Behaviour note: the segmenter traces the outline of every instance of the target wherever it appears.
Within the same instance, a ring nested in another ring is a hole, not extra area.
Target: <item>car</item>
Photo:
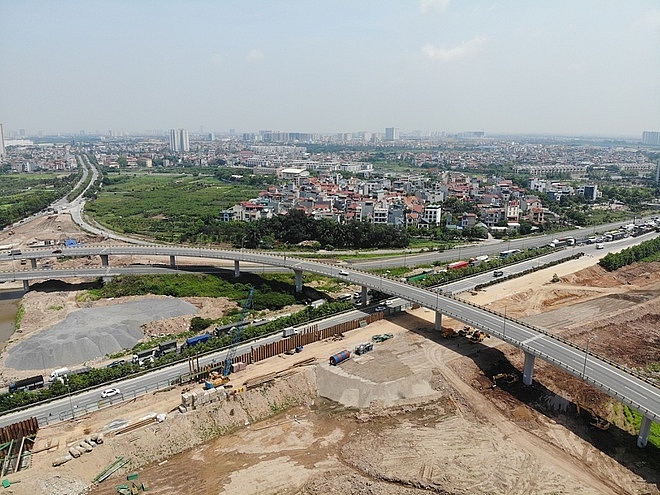
[[[395,302],[395,300],[391,299],[387,300],[385,302],[386,307],[387,306],[392,306]]]
[[[120,394],[121,393],[119,389],[117,388],[109,388],[104,390],[101,394],[101,398],[103,399],[105,398],[109,398]]]
[[[497,270],[493,272],[493,276],[495,277],[499,277],[504,275],[504,272],[500,270]]]
[[[596,245],[596,249],[604,249],[604,244],[602,243],[597,243]]]
[[[350,274],[345,270],[339,270],[338,274],[342,276],[346,276]]]
[[[121,359],[122,360],[116,360],[112,362],[107,365],[107,368],[113,368],[121,365],[125,363],[125,360]]]
[[[375,308],[375,312],[383,312],[388,308],[385,306],[378,306]]]
[[[62,250],[60,249],[56,249],[52,251],[52,254],[61,254],[62,252]]]

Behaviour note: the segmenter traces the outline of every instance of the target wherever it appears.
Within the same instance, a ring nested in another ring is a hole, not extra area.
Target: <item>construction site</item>
[[[503,493],[660,494],[660,452],[651,442],[644,450],[636,448],[634,427],[627,423],[622,405],[551,366],[538,362],[533,385],[525,387],[520,380],[523,357],[520,351],[447,317],[440,332],[434,329],[434,313],[423,308],[412,308],[320,333],[313,326],[267,348],[233,356],[231,374],[225,375],[223,361],[207,367],[190,360],[187,381],[34,431],[27,426],[13,437],[2,437],[3,492],[16,494],[221,493],[314,495],[340,492],[390,495]],[[540,326],[582,345],[592,336],[593,351],[639,371],[660,360],[660,272],[656,264],[634,265],[610,274],[595,265],[597,258],[586,257],[481,291],[462,295],[466,300]],[[38,333],[57,305],[72,311],[76,297],[68,291],[34,292],[26,294],[23,333],[14,337],[14,342]],[[178,316],[144,324],[145,334],[188,327],[189,317]],[[229,303],[209,298],[187,298],[204,317],[220,314]]]

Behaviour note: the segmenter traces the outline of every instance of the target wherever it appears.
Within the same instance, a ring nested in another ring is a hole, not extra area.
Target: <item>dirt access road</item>
[[[421,308],[346,334],[344,341],[328,341],[306,346],[302,355],[274,357],[232,377],[238,387],[249,378],[288,368],[297,359],[315,356],[319,363],[223,402],[184,413],[170,412],[179,402],[180,390],[148,396],[64,425],[41,429],[38,444],[58,447],[34,455],[31,468],[13,477],[23,482],[12,486],[6,493],[82,493],[92,478],[120,454],[131,459],[131,464],[91,492],[110,495],[133,469],[154,493],[324,494],[341,492],[374,494],[469,493],[515,493],[658,494],[660,479],[657,448],[636,449],[633,436],[615,425],[605,431],[589,426],[589,419],[577,414],[574,403],[585,405],[617,422],[623,417],[616,403],[549,366],[537,362],[534,387],[523,387],[518,379],[523,357],[517,350],[490,338],[482,344],[469,344],[462,338],[444,340],[432,331],[434,314]],[[545,317],[545,326],[579,343],[597,333],[592,349],[631,367],[660,361],[660,337],[658,330],[660,267],[640,264],[611,276],[593,265],[598,259],[586,257],[522,279],[503,283],[465,298],[532,322]],[[369,408],[356,410],[317,396],[317,389],[332,390],[333,372],[341,380],[353,379],[381,391],[393,386],[391,368],[416,379],[397,397],[372,403]],[[169,412],[166,420],[123,436],[106,435],[106,442],[94,451],[55,469],[51,460],[63,454],[69,444],[118,420],[132,422],[157,412]],[[373,352],[334,369],[325,364],[329,355],[387,331],[395,338],[377,346]],[[512,383],[500,382],[493,388],[492,375],[505,372]],[[460,328],[462,324],[445,319],[442,325]],[[554,272],[562,279],[558,284],[548,283]]]

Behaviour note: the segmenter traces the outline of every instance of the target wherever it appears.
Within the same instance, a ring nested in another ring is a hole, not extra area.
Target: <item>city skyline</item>
[[[324,133],[368,131],[382,133],[387,128],[396,128],[397,133],[485,131],[487,135],[526,134],[641,137],[643,131],[660,129],[660,63],[654,54],[660,53],[660,7],[652,0],[627,2],[561,1],[542,5],[516,1],[505,4],[450,0],[334,2],[305,3],[299,1],[220,3],[204,1],[118,2],[67,0],[58,3],[4,1],[0,18],[0,59],[7,70],[0,75],[0,120],[7,129],[26,129],[47,134],[114,130],[130,133],[153,129],[185,128],[224,132],[231,128],[240,133],[269,129],[290,132]]]

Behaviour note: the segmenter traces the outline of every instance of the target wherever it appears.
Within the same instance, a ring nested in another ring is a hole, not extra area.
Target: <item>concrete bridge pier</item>
[[[109,265],[109,255],[105,254],[101,254],[100,256],[103,268],[104,267],[108,267]]]
[[[441,326],[442,320],[442,314],[440,311],[436,311],[435,316],[435,327],[434,325],[435,330],[441,331],[442,329],[442,324]]]
[[[360,302],[361,300],[362,305],[366,305],[368,302],[368,287],[364,286],[362,286],[361,289],[361,295]]]
[[[31,260],[30,258],[31,269],[36,269],[37,267],[37,260],[36,258],[32,258]]]
[[[240,276],[240,264],[239,260],[235,260],[234,263],[234,276],[235,278],[239,278]]]
[[[302,276],[303,274],[302,270],[298,270],[296,269],[294,270],[295,278],[295,291],[298,293],[302,292],[303,288],[303,281]]]
[[[174,255],[170,255],[169,258],[169,264],[171,268],[176,268],[176,256]]]
[[[637,445],[640,449],[646,447],[648,440],[651,426],[652,422],[650,418],[643,416],[641,422],[639,435],[637,439]]]
[[[29,292],[29,281],[25,279],[23,280],[22,281],[23,286],[23,290],[25,293]]]
[[[535,357],[534,355],[524,351],[525,359],[524,363],[523,380],[524,385],[531,385],[533,377],[533,372]]]

